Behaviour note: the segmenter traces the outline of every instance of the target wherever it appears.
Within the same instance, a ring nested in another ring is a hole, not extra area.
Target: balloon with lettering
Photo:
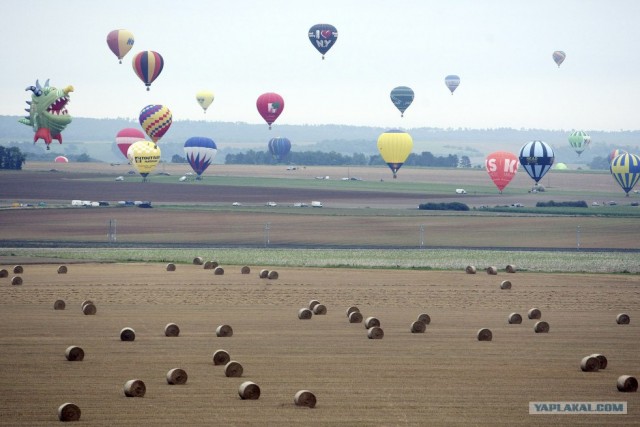
[[[168,130],[172,123],[172,113],[166,106],[160,105],[148,105],[141,110],[139,117],[139,122],[145,132],[154,142],[158,142]]]
[[[401,113],[402,118],[405,111],[412,103],[414,99],[414,93],[412,89],[408,87],[404,86],[398,86],[393,89],[390,94],[391,100],[396,107]]]
[[[333,26],[329,24],[316,24],[309,29],[308,36],[311,43],[322,55],[322,59],[324,60],[324,56],[333,46],[336,42],[338,35],[337,29]]]
[[[124,29],[117,29],[119,30],[114,30],[108,33],[106,40],[109,48],[114,54],[118,58],[120,65],[122,62],[122,58],[130,51],[134,44],[134,37],[132,32],[128,30]]]
[[[460,84],[460,77],[456,75],[449,75],[445,77],[445,83],[453,96],[453,93]]]
[[[282,112],[284,108],[284,101],[280,94],[268,92],[270,93],[265,93],[259,96],[256,102],[256,106],[259,113],[267,123],[270,130],[272,125]]]
[[[143,140],[134,143],[128,148],[127,156],[131,164],[143,178],[143,182],[147,180],[148,174],[152,172],[160,161],[161,155],[161,150],[154,142]]]
[[[125,158],[127,158],[127,152],[130,146],[135,142],[145,139],[145,134],[138,129],[134,128],[125,128],[117,132],[115,140],[117,146]]]
[[[203,109],[206,114],[206,112],[207,108],[211,105],[214,99],[214,93],[210,91],[206,90],[203,90],[196,93],[196,99],[198,103]]]
[[[151,85],[162,72],[164,65],[163,57],[158,53],[154,51],[144,51],[138,53],[133,57],[132,64],[134,70],[136,74],[143,82],[146,86],[148,92]]]
[[[485,162],[486,169],[490,177],[498,189],[501,194],[502,192],[515,176],[517,172],[519,163],[517,156],[512,153],[504,151],[498,151],[490,154],[486,157]]]
[[[280,162],[290,151],[291,147],[291,143],[289,139],[284,137],[277,137],[271,139],[268,143],[268,148],[270,153]]]
[[[574,150],[579,155],[588,147],[591,142],[591,138],[586,132],[582,131],[575,131],[570,134],[568,139],[571,146]]]
[[[629,197],[629,193],[640,179],[640,158],[636,155],[628,153],[617,155],[610,164],[610,172],[616,181],[625,192],[627,197]]]
[[[405,131],[393,129],[395,130],[390,130],[380,135],[377,142],[377,146],[381,156],[393,173],[393,179],[397,178],[397,172],[406,160],[411,152],[413,147],[413,141],[411,136]]]
[[[519,159],[520,163],[532,179],[534,179],[537,184],[546,173],[550,170],[554,163],[555,157],[552,147],[543,141],[535,140],[524,145],[521,149],[519,155]]]
[[[566,56],[565,52],[561,51],[554,51],[552,55],[554,61],[557,65],[559,68],[561,64],[562,64],[566,57]]]
[[[215,143],[211,138],[203,137],[191,137],[184,143],[184,150],[187,160],[196,174],[197,174],[197,180],[200,180],[202,174],[209,166],[213,161],[217,153],[217,147]]]

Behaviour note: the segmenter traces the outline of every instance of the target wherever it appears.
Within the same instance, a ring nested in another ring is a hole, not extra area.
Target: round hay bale
[[[243,266],[241,269],[241,274],[250,274],[250,267],[248,266]]]
[[[134,341],[135,339],[135,332],[132,328],[126,327],[120,331],[120,337],[121,341]]]
[[[235,361],[229,361],[225,366],[225,376],[228,377],[241,377],[243,373],[243,368],[241,364],[239,362]]]
[[[412,322],[410,329],[411,334],[412,333],[424,333],[426,330],[426,324],[422,321],[419,320]]]
[[[384,336],[384,332],[382,328],[378,326],[373,326],[367,330],[367,337],[370,339],[382,339]]]
[[[228,352],[224,350],[220,349],[213,353],[213,364],[217,366],[218,365],[226,365],[230,360],[230,356]]]
[[[13,285],[22,285],[23,283],[23,279],[19,276],[14,276],[13,278],[12,276],[11,283]]]
[[[308,303],[308,308],[311,310],[313,310],[316,305],[320,304],[321,303],[317,300],[313,299]]]
[[[82,361],[84,358],[84,353],[83,349],[77,346],[70,346],[66,349],[65,354],[65,356],[68,361]]]
[[[174,323],[169,323],[165,326],[164,330],[165,336],[170,337],[178,337],[180,332],[179,326]]]
[[[548,333],[549,331],[549,325],[547,322],[543,321],[538,321],[534,326],[534,331],[537,333]]]
[[[224,270],[223,268],[218,266],[214,268],[214,275],[224,275]]]
[[[84,305],[89,304],[93,304],[95,303],[91,300],[85,300],[81,303],[81,307],[84,307]]]
[[[621,392],[636,392],[638,389],[638,381],[635,377],[627,375],[621,375],[617,380],[617,389]]]
[[[592,354],[591,356],[596,358],[598,360],[599,364],[599,369],[606,369],[608,362],[607,358],[604,355],[600,354]]]
[[[83,314],[88,315],[95,315],[97,311],[95,304],[91,303],[87,303],[82,306],[82,310]]]
[[[166,271],[167,271],[171,272],[176,271],[176,265],[173,263],[168,263],[166,266]]]
[[[364,325],[366,329],[370,329],[372,327],[379,327],[380,325],[380,320],[375,317],[367,317],[365,320]]]
[[[207,270],[216,268],[218,265],[218,263],[214,261],[206,261],[204,264],[204,269],[208,269]]]
[[[531,308],[528,312],[528,318],[537,320],[541,318],[541,311],[537,308]]]
[[[327,309],[325,305],[323,304],[318,304],[314,306],[313,310],[312,310],[315,315],[326,315],[327,313]]]
[[[512,285],[512,284],[510,281],[506,280],[501,282],[500,289],[505,290],[511,289]]]
[[[316,396],[311,391],[307,390],[299,390],[294,397],[294,404],[297,406],[312,408],[316,407]]]
[[[229,337],[233,336],[233,331],[231,326],[229,325],[224,324],[219,326],[218,326],[216,330],[216,336],[219,337]]]
[[[305,320],[311,319],[312,317],[313,312],[309,309],[305,307],[303,308],[301,308],[298,312],[298,319]]]
[[[492,275],[497,275],[497,268],[494,266],[490,266],[486,268],[486,270],[487,274]]]
[[[624,313],[621,313],[616,316],[616,323],[622,325],[626,325],[630,323],[630,317],[628,314]]]
[[[54,303],[54,310],[63,310],[66,308],[66,304],[64,300],[56,300]]]
[[[193,264],[196,265],[203,265],[204,261],[202,257],[195,257],[193,260]]]
[[[476,267],[471,265],[469,265],[465,268],[465,272],[468,274],[476,274]]]
[[[423,313],[419,315],[417,319],[419,321],[421,321],[426,324],[424,325],[429,325],[431,321],[431,319],[429,315],[425,313]]]
[[[187,381],[188,377],[187,372],[179,368],[175,368],[168,371],[166,375],[166,380],[169,385],[184,385]]]
[[[507,273],[515,273],[516,271],[516,267],[514,265],[510,264],[508,264],[505,269]]]
[[[22,274],[24,273],[24,269],[23,266],[19,265],[17,265],[13,267],[13,273],[16,274]]]
[[[125,396],[130,397],[143,397],[146,392],[146,387],[145,383],[141,380],[137,379],[128,380],[124,385],[123,389]]]
[[[522,317],[520,314],[513,312],[515,313],[510,313],[508,317],[508,323],[511,324],[521,324],[522,322]]]
[[[477,333],[477,340],[480,341],[492,341],[492,332],[487,328],[481,328]]]
[[[359,311],[355,311],[350,314],[348,319],[350,323],[361,323],[363,320],[363,316]]]
[[[277,271],[271,270],[273,271],[269,271],[267,278],[270,279],[274,279],[272,280],[278,279],[279,275]]]
[[[590,356],[586,356],[582,358],[580,365],[582,371],[585,372],[594,372],[599,370],[599,366],[600,366],[598,359],[592,355]]]
[[[77,405],[73,403],[68,402],[63,404],[58,407],[58,419],[63,422],[79,421],[81,416],[81,410]]]
[[[67,274],[68,271],[67,266],[63,265],[60,265],[57,270],[57,273],[60,274]]]
[[[239,387],[238,392],[239,395],[242,400],[255,400],[259,399],[260,395],[260,389],[258,385],[251,381],[247,381],[242,383]]]
[[[259,278],[267,278],[269,274],[269,270],[266,269],[262,269],[259,273]]]
[[[0,269],[0,278],[4,278],[8,277],[8,270],[4,269]]]
[[[358,312],[360,311],[358,307],[354,306],[351,306],[347,309],[346,314],[347,318],[349,317],[352,312]]]

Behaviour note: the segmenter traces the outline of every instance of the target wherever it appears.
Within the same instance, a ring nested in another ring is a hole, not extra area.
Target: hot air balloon
[[[485,160],[486,169],[490,177],[501,193],[505,187],[509,184],[516,174],[518,169],[518,159],[513,153],[502,151],[498,151],[488,155]]]
[[[148,105],[142,109],[139,118],[139,122],[147,135],[155,142],[159,141],[171,126],[172,122],[172,113],[166,106],[160,105]]]
[[[568,139],[571,146],[576,152],[579,155],[588,147],[591,141],[590,136],[586,132],[582,131],[575,131],[570,134]]]
[[[390,130],[380,135],[377,142],[377,146],[381,156],[393,173],[393,178],[397,178],[397,172],[406,160],[410,153],[413,147],[412,137],[407,133],[401,130]]]
[[[138,53],[133,57],[132,64],[134,70],[138,77],[144,82],[147,87],[147,91],[150,91],[150,86],[155,79],[159,76],[163,69],[164,61],[162,57],[159,53],[152,51],[144,51]]]
[[[554,165],[553,169],[558,170],[568,170],[568,166],[564,163],[560,162]]]
[[[536,140],[525,144],[521,149],[519,155],[519,161],[531,178],[535,180],[537,184],[553,165],[555,158],[553,150],[548,144],[542,141]]]
[[[412,89],[408,87],[404,86],[400,86],[395,88],[391,91],[390,96],[391,100],[396,107],[401,113],[402,118],[405,110],[410,106],[413,101],[414,97],[414,93]]]
[[[316,24],[309,29],[308,36],[311,43],[322,55],[322,59],[324,60],[324,56],[327,52],[336,42],[338,35],[337,29],[333,26],[328,24]]]
[[[147,180],[148,174],[153,171],[159,162],[161,157],[161,150],[154,142],[143,140],[134,143],[128,148],[127,156],[131,164],[143,178],[143,182]]]
[[[640,179],[640,158],[636,155],[628,153],[617,155],[610,164],[610,170],[612,175],[616,181],[625,192],[627,197],[629,197],[629,193]]]
[[[562,64],[566,57],[566,56],[565,52],[561,51],[554,51],[552,55],[553,59],[559,68],[561,64]]]
[[[117,29],[119,30],[114,30],[108,33],[106,40],[109,48],[116,56],[119,60],[120,65],[122,62],[122,58],[130,51],[134,44],[134,37],[132,32],[128,30],[124,29]]]
[[[290,140],[284,137],[277,137],[271,139],[268,143],[268,148],[270,153],[276,158],[278,162],[281,162],[284,157],[289,153],[291,148],[291,144]]]
[[[67,157],[63,156],[56,156],[54,160],[55,163],[68,163],[69,161]]]
[[[119,131],[116,135],[115,141],[117,146],[126,159],[128,148],[135,142],[146,139],[144,133],[138,129],[132,128],[126,128]]]
[[[264,93],[258,97],[256,104],[259,113],[267,123],[270,130],[272,124],[278,117],[284,109],[284,102],[283,98],[279,95],[275,93]]]
[[[184,150],[187,160],[197,175],[196,179],[200,180],[202,174],[209,166],[213,161],[217,153],[217,147],[215,143],[211,138],[203,137],[191,137],[184,143]]]
[[[449,75],[445,77],[445,83],[446,85],[449,89],[452,95],[453,95],[453,93],[459,85],[460,83],[460,77],[456,75]]]
[[[627,152],[623,150],[618,149],[614,149],[609,155],[609,163],[611,163],[615,157],[616,157],[622,154],[626,154]]]
[[[206,109],[210,106],[214,99],[214,93],[210,91],[204,90],[197,92],[196,97],[196,99],[198,103],[203,109],[206,114]]]

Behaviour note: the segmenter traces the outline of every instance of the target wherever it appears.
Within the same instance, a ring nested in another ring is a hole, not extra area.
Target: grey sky
[[[458,0],[441,1],[419,0],[326,0],[319,2],[287,0],[207,1],[88,1],[4,0],[0,17],[3,47],[0,87],[0,115],[22,115],[28,95],[23,89],[39,78],[42,83],[49,77],[54,87],[75,86],[68,112],[77,117],[136,117],[147,104],[167,104],[175,119],[264,123],[254,104],[260,94],[273,91],[283,96],[286,108],[275,124],[336,124],[410,128],[414,127],[523,128],[606,130],[640,130],[637,102],[640,97],[640,2],[633,0],[580,1]],[[165,58],[165,69],[148,92],[132,70],[131,57],[140,50],[155,50]],[[338,41],[323,61],[308,39],[307,30],[316,23],[330,23],[339,29]],[[135,34],[135,45],[120,65],[106,45],[106,33],[117,28],[127,28]],[[389,91],[400,84],[412,87],[416,98],[402,119],[389,98]],[[216,98],[205,116],[195,100],[195,93],[203,88],[214,91]],[[444,76],[458,73],[462,83],[452,97],[444,83]],[[553,50],[564,50],[568,57],[559,69],[552,60]]]

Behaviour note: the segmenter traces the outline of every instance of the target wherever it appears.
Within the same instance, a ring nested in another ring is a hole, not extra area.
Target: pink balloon
[[[275,93],[264,93],[258,97],[256,104],[258,111],[263,118],[267,122],[270,130],[272,124],[280,115],[284,108],[284,102],[283,98],[279,95]]]
[[[490,177],[501,193],[506,186],[507,186],[516,174],[518,169],[519,161],[518,156],[509,152],[500,151],[489,154],[486,158],[485,163],[486,169]]]

